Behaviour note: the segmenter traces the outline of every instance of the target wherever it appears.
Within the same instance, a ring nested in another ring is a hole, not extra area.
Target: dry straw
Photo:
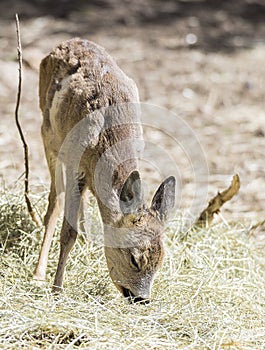
[[[5,192],[1,193],[0,225],[0,243],[1,249],[0,272],[0,349],[72,349],[76,348],[101,349],[265,349],[265,272],[264,247],[249,236],[247,228],[239,224],[224,225],[220,224],[208,229],[198,229],[181,236],[176,229],[179,225],[177,219],[170,222],[167,230],[166,241],[167,255],[162,269],[158,274],[153,290],[153,302],[149,305],[129,305],[116,291],[109,279],[103,253],[101,228],[96,207],[93,199],[87,210],[88,212],[90,234],[81,234],[69,260],[65,282],[65,292],[56,300],[50,292],[50,286],[55,269],[58,251],[58,236],[54,239],[50,259],[48,282],[40,287],[31,282],[32,273],[37,257],[42,230],[33,225],[24,208],[23,195]],[[40,209],[44,206],[44,196],[33,198]]]

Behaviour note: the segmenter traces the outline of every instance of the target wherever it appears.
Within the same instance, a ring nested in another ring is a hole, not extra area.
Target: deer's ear
[[[133,171],[129,176],[126,181],[122,189],[120,196],[120,207],[123,214],[128,214],[136,212],[137,210],[142,204],[143,199],[142,188],[141,184],[140,175],[138,171]]]
[[[168,216],[169,213],[173,208],[175,204],[175,182],[176,184],[175,177],[171,176],[162,182],[155,194],[152,200],[151,209],[155,210],[158,213],[161,220],[165,220]]]

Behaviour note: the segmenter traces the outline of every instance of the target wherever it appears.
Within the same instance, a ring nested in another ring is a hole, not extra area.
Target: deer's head
[[[122,217],[115,225],[115,227],[105,226],[105,254],[111,279],[120,292],[132,302],[148,302],[151,295],[151,289],[156,271],[161,266],[164,255],[164,251],[162,237],[165,222],[171,209],[174,207],[175,197],[175,177],[168,177],[159,187],[152,200],[150,208],[148,208],[143,204],[142,197],[142,188],[139,173],[135,170],[128,178],[125,183],[120,194],[120,205],[122,213]]]

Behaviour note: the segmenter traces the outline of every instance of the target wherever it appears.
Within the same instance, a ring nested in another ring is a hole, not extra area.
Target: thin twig
[[[251,234],[258,228],[264,225],[265,225],[265,219],[261,221],[259,221],[259,222],[255,224],[250,227],[249,232]]]
[[[23,145],[24,151],[25,176],[24,183],[24,194],[27,207],[28,211],[31,216],[33,221],[39,226],[41,226],[41,223],[35,212],[33,210],[29,197],[29,169],[28,150],[28,146],[25,139],[19,120],[19,108],[21,96],[22,76],[22,51],[20,34],[20,30],[18,14],[14,17],[16,18],[16,23],[17,43],[18,47],[17,48],[19,66],[18,71],[19,69],[19,77],[18,84],[17,99],[15,111],[15,120],[21,140]]]

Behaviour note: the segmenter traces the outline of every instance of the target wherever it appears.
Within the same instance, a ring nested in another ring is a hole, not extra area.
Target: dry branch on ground
[[[233,176],[233,178],[231,184],[227,189],[222,192],[218,192],[216,196],[210,200],[208,205],[206,209],[203,210],[196,224],[198,226],[205,226],[211,223],[214,217],[214,214],[218,214],[220,210],[220,209],[223,205],[225,203],[233,198],[235,194],[237,194],[240,188],[240,179],[238,174],[237,174]]]

